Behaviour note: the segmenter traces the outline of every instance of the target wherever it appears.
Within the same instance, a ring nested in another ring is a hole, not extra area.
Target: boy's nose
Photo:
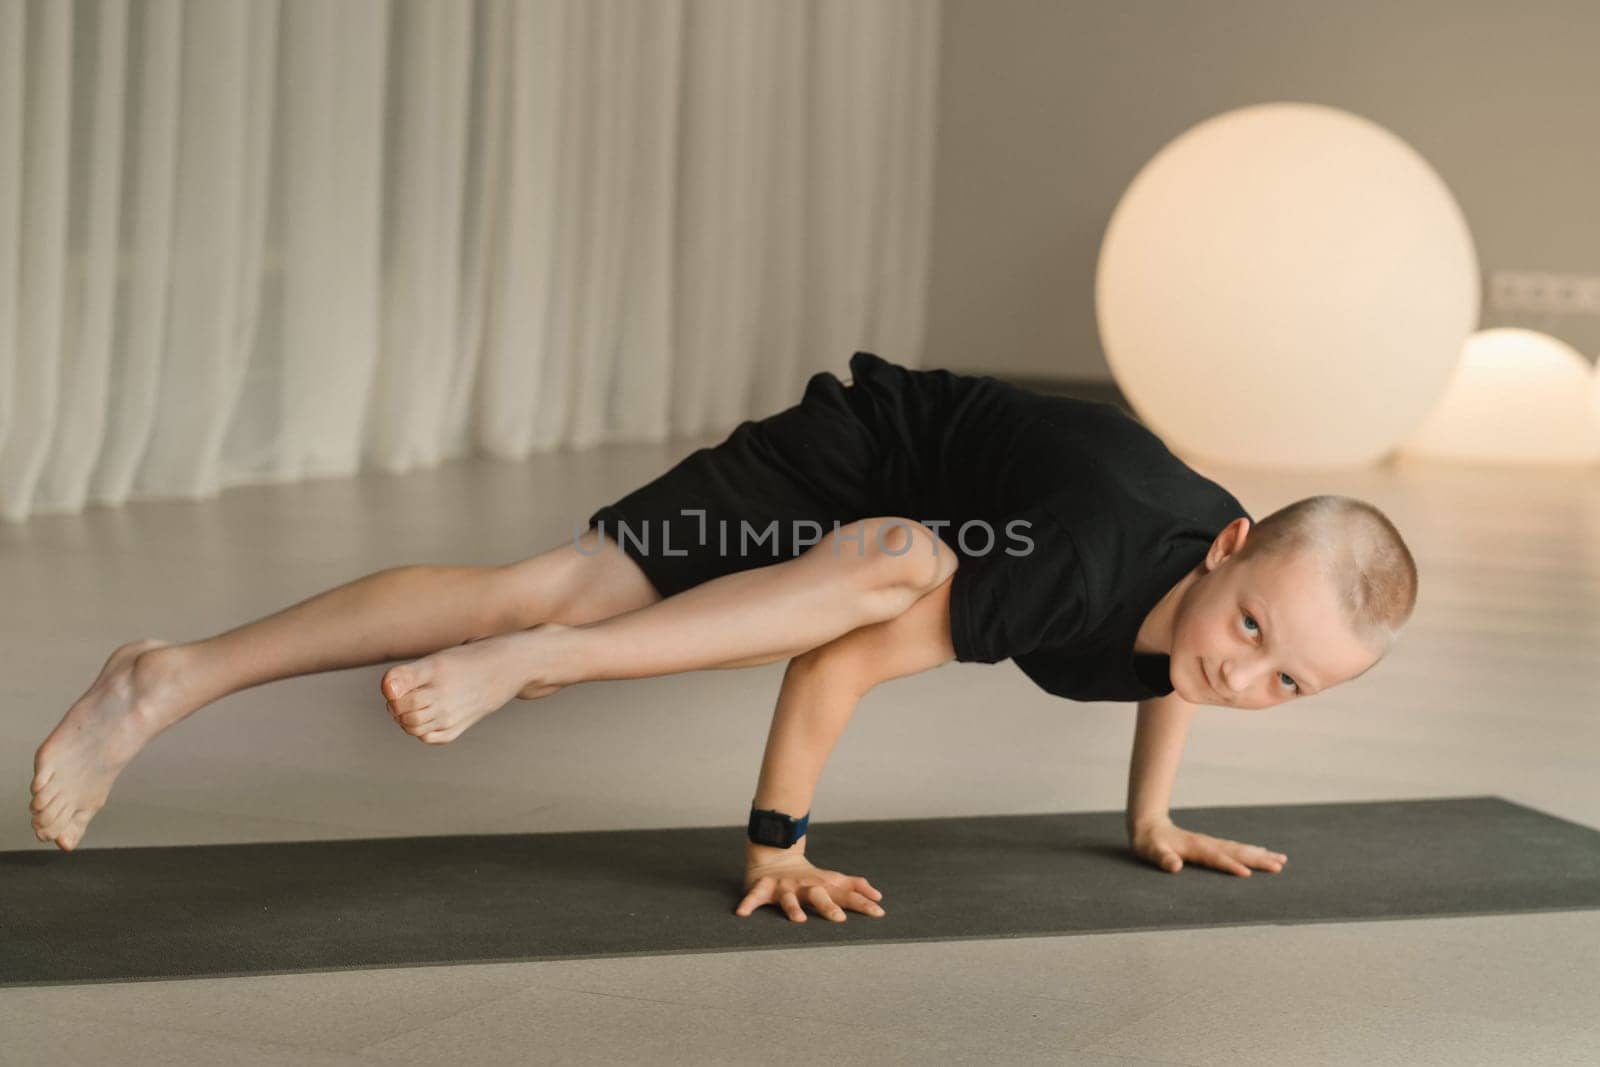
[[[1230,661],[1224,663],[1219,670],[1219,675],[1222,680],[1224,692],[1229,695],[1236,695],[1248,689],[1253,679],[1248,667]]]

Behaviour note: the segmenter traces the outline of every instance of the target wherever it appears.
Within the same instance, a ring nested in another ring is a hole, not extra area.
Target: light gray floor
[[[1600,913],[1571,912],[1461,919],[1244,928],[0,990],[0,1062],[671,1062],[1428,1063],[1585,1063],[1600,1060]],[[1196,464],[1231,488],[1257,517],[1312,492],[1347,492],[1379,503],[1405,532],[1424,572],[1420,607],[1397,652],[1363,678],[1319,698],[1265,712],[1201,711],[1177,788],[1176,807],[1494,794],[1599,827],[1600,470],[1523,470],[1407,464],[1319,475],[1234,471]],[[575,687],[541,703],[514,703],[448,747],[421,746],[391,723],[377,689],[381,666],[284,681],[229,696],[156,740],[123,775],[83,847],[738,823],[748,809],[781,666]],[[0,849],[37,849],[26,815],[32,752],[118,643],[145,635],[185,641],[232,627],[362,574],[404,562],[503,563],[560,543],[592,509],[651,477],[701,441],[555,454],[516,464],[474,458],[420,473],[229,490],[209,502],[149,502],[0,526],[0,633],[8,669],[0,673]],[[1073,704],[1039,693],[1013,666],[949,665],[871,693],[834,754],[818,791],[812,857],[826,865],[828,819],[1119,809],[1123,798],[1133,704]]]

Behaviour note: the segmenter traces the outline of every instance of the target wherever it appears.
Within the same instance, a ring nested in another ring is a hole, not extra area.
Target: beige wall
[[[1081,0],[943,0],[942,67],[926,365],[1033,376],[1109,379],[1094,320],[1093,277],[1100,241],[1118,199],[1140,167],[1166,142],[1205,118],[1238,107],[1279,100],[1313,102],[1350,110],[1394,131],[1427,158],[1454,192],[1473,231],[1482,268],[1600,275],[1600,0]],[[1483,324],[1539,327],[1575,345],[1592,360],[1600,346],[1600,317],[1515,316],[1485,308]]]

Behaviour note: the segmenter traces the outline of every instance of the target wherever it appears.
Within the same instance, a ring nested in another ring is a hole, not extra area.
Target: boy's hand
[[[886,913],[877,903],[883,895],[864,879],[816,867],[800,856],[747,864],[744,882],[747,892],[734,913],[745,918],[758,907],[770,903],[780,906],[793,922],[805,922],[807,917],[801,902],[809,903],[820,914],[836,922],[846,921],[844,907],[880,918]]]
[[[1130,833],[1132,848],[1139,857],[1172,874],[1181,870],[1185,859],[1243,877],[1250,877],[1252,867],[1275,872],[1280,871],[1287,859],[1286,855],[1253,845],[1209,836],[1178,828],[1168,817],[1139,823]]]

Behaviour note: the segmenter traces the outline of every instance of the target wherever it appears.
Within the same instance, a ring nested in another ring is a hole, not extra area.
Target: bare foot
[[[170,644],[155,638],[123,644],[112,653],[96,680],[72,706],[36,752],[30,809],[37,839],[55,842],[61,850],[70,851],[80,843],[89,822],[104,805],[114,780],[131,759],[167,723],[156,704],[159,672],[144,654]]]
[[[567,629],[557,624],[544,624],[531,629],[474,640],[387,670],[380,684],[392,715],[405,732],[428,744],[443,744],[455,740],[466,730],[516,697],[532,699],[556,692],[563,686],[536,680],[538,654],[551,632]]]

